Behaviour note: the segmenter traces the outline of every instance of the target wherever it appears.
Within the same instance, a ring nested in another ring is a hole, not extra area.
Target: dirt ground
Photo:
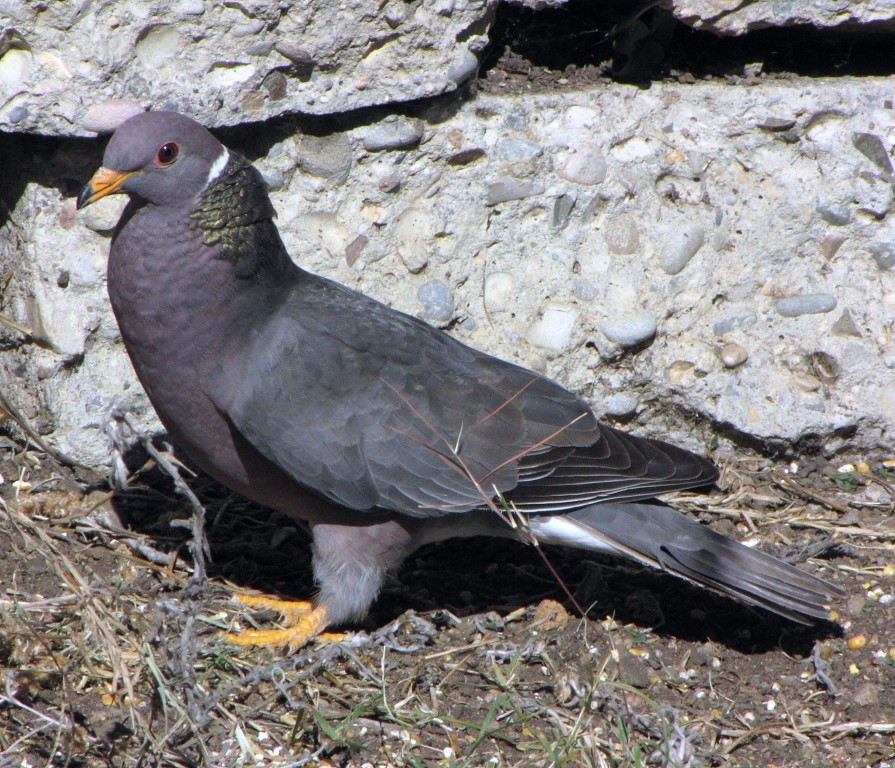
[[[712,496],[679,496],[674,503],[713,528],[796,563],[847,591],[825,626],[803,627],[634,565],[575,552],[487,540],[450,542],[418,552],[387,588],[365,627],[355,627],[343,643],[322,644],[295,654],[237,648],[220,638],[221,632],[271,624],[276,616],[247,610],[233,600],[235,593],[263,593],[298,599],[313,595],[308,538],[292,521],[246,502],[202,476],[189,481],[205,508],[209,555],[206,578],[196,570],[190,548],[191,506],[152,462],[131,477],[129,491],[115,493],[87,476],[78,480],[11,430],[0,444],[0,768],[35,766],[458,766],[895,766],[895,549],[895,456],[784,459],[722,454],[723,477]],[[621,46],[605,33],[623,18],[584,19],[581,2],[563,17],[502,10],[479,88],[520,90],[579,87],[608,78],[749,78],[805,72],[799,45],[779,46],[759,65],[747,43],[730,43],[726,65],[712,58],[713,48],[666,35],[664,20],[646,17],[651,47]],[[817,59],[861,68],[865,50],[828,37]]]
[[[190,480],[205,507],[210,555],[207,579],[196,579],[189,551],[190,506],[156,467],[134,475],[127,492],[66,490],[63,473],[44,455],[8,441],[0,456],[5,502],[0,513],[0,666],[0,765],[6,766],[641,766],[895,766],[895,629],[891,618],[895,587],[895,469],[878,462],[846,471],[817,459],[798,465],[753,458],[726,463],[719,489],[709,496],[678,496],[676,504],[723,533],[749,541],[841,586],[847,593],[827,626],[802,627],[632,564],[559,550],[485,539],[451,542],[419,551],[386,590],[365,627],[356,628],[343,644],[326,643],[295,654],[231,646],[220,631],[270,625],[274,615],[247,611],[232,599],[236,593],[263,593],[298,599],[312,596],[308,539],[291,521],[240,499],[205,477]],[[583,620],[561,584],[588,610]]]

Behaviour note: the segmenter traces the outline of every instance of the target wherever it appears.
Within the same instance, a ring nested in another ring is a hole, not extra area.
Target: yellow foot
[[[224,638],[234,644],[244,646],[254,645],[258,646],[279,647],[287,646],[292,653],[316,638],[338,642],[344,636],[323,632],[327,624],[325,606],[315,607],[312,603],[305,601],[281,601],[272,598],[242,595],[238,595],[234,598],[244,605],[257,608],[274,610],[282,615],[288,626],[282,629],[264,630],[247,630],[239,634],[224,633]]]

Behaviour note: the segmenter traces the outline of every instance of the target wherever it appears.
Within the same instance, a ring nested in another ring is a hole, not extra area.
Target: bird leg
[[[291,652],[295,652],[315,638],[330,641],[337,641],[343,639],[344,635],[322,632],[328,626],[326,606],[317,606],[307,601],[284,601],[261,596],[236,595],[235,599],[244,605],[257,608],[274,610],[282,616],[287,624],[286,628],[265,630],[247,630],[237,634],[224,632],[224,638],[232,644],[244,646],[253,645],[257,646],[278,647],[287,646]]]

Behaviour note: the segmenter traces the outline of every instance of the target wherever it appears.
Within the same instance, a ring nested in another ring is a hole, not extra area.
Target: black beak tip
[[[93,192],[91,185],[87,183],[80,191],[77,196],[76,209],[79,210],[86,206],[90,197]]]

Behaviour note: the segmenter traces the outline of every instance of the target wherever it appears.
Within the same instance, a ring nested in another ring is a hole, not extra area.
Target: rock
[[[664,374],[667,381],[674,386],[686,385],[692,382],[695,369],[695,363],[685,360],[677,360],[667,367]]]
[[[395,234],[397,241],[397,252],[408,271],[412,274],[417,274],[424,270],[431,255],[435,233],[438,228],[437,223],[432,214],[421,208],[412,207],[407,209],[399,215],[395,223]]]
[[[561,352],[567,348],[571,339],[572,331],[581,312],[572,305],[555,302],[550,302],[544,309],[540,318],[533,323],[526,332],[526,340],[534,346],[554,352]]]
[[[813,0],[809,2],[777,2],[743,3],[738,0],[677,0],[673,6],[673,13],[681,21],[696,28],[713,32],[719,35],[740,35],[751,31],[773,27],[811,26],[822,28],[879,24],[891,28],[895,19],[895,9],[888,3],[841,2],[837,0]]]
[[[623,420],[629,418],[635,414],[639,403],[635,396],[628,394],[618,393],[610,396],[605,400],[604,407],[605,414],[610,417]]]
[[[645,344],[654,338],[657,331],[657,324],[653,315],[647,311],[642,311],[632,315],[603,323],[601,327],[602,333],[611,341],[625,348],[633,348]]]
[[[484,304],[487,312],[494,314],[506,311],[515,305],[515,288],[512,275],[507,272],[492,272],[486,276],[484,284]]]
[[[629,255],[637,251],[639,244],[638,228],[634,217],[627,213],[622,213],[608,219],[604,233],[604,239],[611,253],[622,255]]]
[[[883,271],[891,270],[895,265],[895,244],[891,243],[885,243],[881,244],[877,244],[871,247],[870,252],[879,269]]]
[[[477,71],[479,63],[478,58],[466,48],[458,58],[448,66],[446,73],[448,78],[453,82],[458,85],[464,82],[468,79]]]
[[[591,143],[583,143],[575,148],[569,158],[557,174],[562,178],[581,185],[596,185],[604,181],[607,171],[606,161],[598,145]]]
[[[444,281],[436,279],[425,283],[417,290],[417,296],[422,306],[423,315],[426,319],[441,323],[449,321],[453,317],[454,302],[451,290]]]
[[[332,179],[342,184],[348,177],[353,163],[351,146],[347,138],[340,133],[327,136],[315,136],[305,135],[300,137],[297,141],[300,156],[299,165],[304,172],[314,176]]]
[[[538,182],[529,182],[506,178],[489,183],[487,187],[486,206],[493,206],[501,203],[543,194],[545,190],[544,185]]]
[[[93,231],[103,233],[111,232],[117,224],[127,202],[126,198],[122,196],[109,196],[100,200],[77,213],[77,218],[86,226]]]
[[[724,345],[719,351],[719,356],[724,366],[731,369],[742,365],[748,358],[748,352],[745,347],[739,344],[731,342]]]
[[[831,328],[832,333],[841,336],[861,337],[861,333],[848,309],[844,309],[839,319],[835,322]]]
[[[855,148],[868,159],[878,168],[885,173],[892,174],[893,167],[887,151],[878,135],[860,132],[855,132],[852,137],[852,142]]]
[[[552,221],[553,228],[560,231],[566,227],[576,202],[574,197],[568,194],[564,194],[557,197],[554,203]]]
[[[682,271],[704,243],[705,233],[701,225],[694,223],[688,227],[673,234],[669,240],[660,258],[660,267],[668,274],[675,275]]]
[[[120,124],[129,118],[144,111],[143,107],[139,102],[129,99],[112,99],[89,107],[81,122],[82,127],[86,130],[101,134],[114,132]]]
[[[600,295],[599,288],[591,281],[585,278],[575,278],[572,282],[572,292],[575,297],[584,302],[588,302],[592,301]]]
[[[851,214],[847,207],[831,203],[817,202],[816,210],[824,221],[835,226],[844,226],[851,222]]]
[[[391,117],[373,126],[364,133],[362,140],[363,147],[369,152],[374,152],[407,149],[414,147],[420,142],[423,134],[423,128],[419,121],[395,117]]]
[[[497,156],[503,161],[511,163],[521,163],[530,162],[542,154],[542,149],[539,145],[527,140],[520,138],[510,138],[503,141],[497,142],[496,149]]]
[[[817,314],[830,312],[837,307],[837,299],[829,293],[816,293],[814,294],[804,294],[782,298],[777,301],[775,306],[778,313],[786,317],[795,317],[807,314]]]
[[[852,697],[854,703],[860,706],[871,706],[878,705],[883,691],[882,687],[878,684],[870,682],[866,682],[858,686]]]

